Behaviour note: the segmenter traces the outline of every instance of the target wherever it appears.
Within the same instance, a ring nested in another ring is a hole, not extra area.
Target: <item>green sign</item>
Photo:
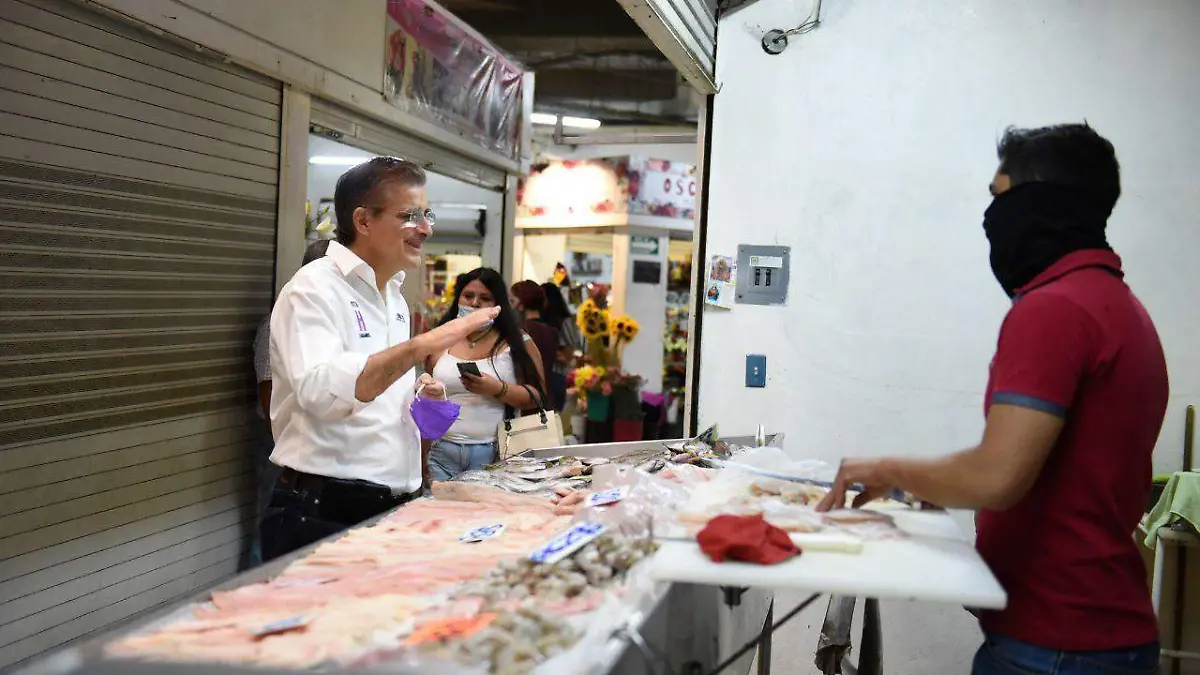
[[[630,245],[631,253],[642,255],[659,255],[659,239],[655,237],[633,236],[630,239]]]

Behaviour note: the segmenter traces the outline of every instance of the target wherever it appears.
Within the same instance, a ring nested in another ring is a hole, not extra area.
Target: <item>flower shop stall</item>
[[[685,344],[689,317],[678,308],[686,302],[687,282],[678,283],[691,267],[690,254],[698,187],[695,165],[637,156],[623,156],[581,160],[556,160],[536,166],[517,188],[516,235],[513,248],[515,277],[543,282],[552,281],[564,287],[581,323],[587,299],[609,322],[625,316],[635,320],[644,338],[607,345],[618,352],[620,378],[637,378],[641,394],[665,410],[682,383],[673,365],[682,362],[679,346]],[[601,370],[596,387],[616,386],[621,379],[593,357],[588,365]],[[622,399],[631,401],[640,419],[641,401],[637,396],[623,397],[619,387],[611,406],[623,409]],[[632,425],[616,424],[610,430],[618,437],[627,438],[633,434]],[[588,405],[589,419],[598,416],[593,405]]]
[[[573,393],[580,414],[586,421],[584,436],[588,442],[634,441],[643,439],[643,418],[641,394],[644,377],[622,370],[622,358],[626,347],[638,336],[640,326],[636,319],[627,315],[615,316],[605,307],[603,298],[588,298],[582,302],[576,317],[576,322],[585,343],[576,368],[568,375],[568,391]]]

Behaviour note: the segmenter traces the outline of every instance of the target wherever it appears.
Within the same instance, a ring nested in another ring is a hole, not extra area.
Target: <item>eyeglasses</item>
[[[414,208],[396,212],[396,216],[402,219],[406,226],[418,226],[422,221],[432,229],[436,221],[436,215],[434,211],[430,209]]]

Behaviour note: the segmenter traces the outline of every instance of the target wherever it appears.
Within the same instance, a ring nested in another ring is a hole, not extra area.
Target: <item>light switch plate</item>
[[[765,355],[747,355],[746,360],[746,387],[751,388],[766,388],[766,359]]]
[[[744,245],[738,247],[736,293],[736,302],[740,304],[773,306],[786,304],[788,284],[790,273],[790,248],[778,246],[752,246]]]

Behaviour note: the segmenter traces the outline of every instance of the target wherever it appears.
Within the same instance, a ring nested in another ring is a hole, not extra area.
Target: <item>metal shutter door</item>
[[[0,669],[219,581],[237,571],[253,520],[251,337],[272,301],[281,90],[277,82],[222,64],[63,0],[0,0],[0,608]]]

